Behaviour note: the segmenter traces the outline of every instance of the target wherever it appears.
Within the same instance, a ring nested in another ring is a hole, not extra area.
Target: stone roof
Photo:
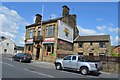
[[[55,21],[60,20],[64,17],[58,17],[58,18],[46,20],[47,21],[42,21],[42,24],[48,24],[46,23],[57,22]],[[28,25],[27,24],[26,28],[36,26],[41,25],[41,23],[36,24],[35,22],[34,24]]]
[[[110,40],[110,36],[108,35],[95,35],[93,36],[80,36],[73,42],[77,42],[81,41],[85,42],[92,41],[109,41]]]
[[[0,36],[0,42],[6,39],[6,37],[2,36]]]

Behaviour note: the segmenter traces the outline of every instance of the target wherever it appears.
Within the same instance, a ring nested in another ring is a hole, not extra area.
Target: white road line
[[[110,73],[100,71],[101,73],[106,74],[112,74]]]
[[[48,69],[54,69],[51,67],[47,67],[39,65],[33,64],[27,64],[30,65],[43,68]]]
[[[4,58],[2,59],[12,60],[12,58]]]
[[[13,67],[14,65],[3,62],[2,63],[7,65]]]
[[[80,75],[82,74],[72,73],[72,72],[60,71],[61,72],[72,74],[79,75]],[[82,75],[82,76],[83,76],[84,75]]]
[[[85,75],[80,74],[76,73],[69,72],[63,71],[59,71],[62,72],[72,74],[78,75],[81,76],[85,76]],[[100,77],[92,76],[87,76],[88,77],[94,78],[98,78]]]
[[[27,71],[34,73],[45,76],[52,78],[56,78],[54,76],[48,75],[41,73],[34,71],[30,71],[32,70],[24,69]]]

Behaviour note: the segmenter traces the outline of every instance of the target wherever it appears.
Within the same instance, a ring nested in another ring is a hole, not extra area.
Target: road
[[[97,73],[93,73],[88,75],[81,75],[80,73],[73,71],[61,70],[57,70],[54,68],[52,68],[48,66],[42,66],[42,64],[39,68],[38,64],[31,65],[33,64],[31,63],[21,63],[16,61],[12,61],[11,58],[3,57],[2,58],[2,63],[1,61],[2,65],[2,78],[118,78],[118,75],[116,74],[102,72],[100,73],[95,74]]]

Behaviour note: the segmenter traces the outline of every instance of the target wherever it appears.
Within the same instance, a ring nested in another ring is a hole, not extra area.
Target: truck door
[[[76,69],[77,67],[77,57],[76,56],[72,56],[71,64],[71,68],[72,68]]]
[[[63,61],[63,67],[68,68],[72,67],[71,66],[71,56],[68,56],[64,58]]]

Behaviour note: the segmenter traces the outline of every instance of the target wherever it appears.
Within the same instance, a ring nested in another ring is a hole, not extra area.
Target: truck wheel
[[[81,74],[85,75],[89,73],[89,71],[87,67],[83,67],[80,69],[81,73]]]
[[[57,70],[61,70],[62,69],[61,64],[56,64],[56,68]]]

